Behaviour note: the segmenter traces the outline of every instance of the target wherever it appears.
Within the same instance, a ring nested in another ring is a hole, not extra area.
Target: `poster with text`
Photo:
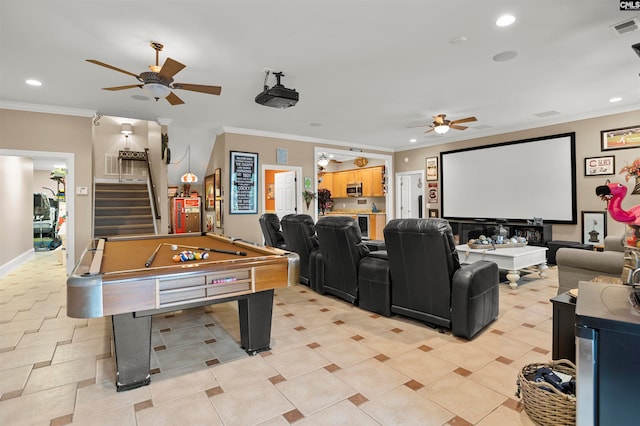
[[[230,161],[230,189],[231,193],[230,206],[230,214],[257,214],[258,210],[258,179],[257,175],[258,157],[258,153],[249,153],[232,151]]]

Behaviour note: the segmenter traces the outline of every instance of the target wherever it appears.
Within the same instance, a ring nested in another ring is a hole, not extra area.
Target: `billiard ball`
[[[178,246],[176,245],[171,245],[171,249],[172,251],[176,251],[178,248]]]

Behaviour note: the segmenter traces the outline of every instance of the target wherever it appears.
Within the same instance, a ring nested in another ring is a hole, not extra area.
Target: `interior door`
[[[287,171],[274,174],[275,211],[280,219],[287,214],[294,214],[297,212],[296,199],[296,171]]]
[[[397,214],[399,218],[412,218],[411,197],[411,177],[408,175],[400,175],[397,181],[398,188],[397,191],[399,202],[398,210]]]

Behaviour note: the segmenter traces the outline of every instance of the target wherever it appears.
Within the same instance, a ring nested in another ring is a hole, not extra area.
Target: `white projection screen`
[[[541,217],[545,223],[575,224],[577,220],[575,186],[575,132],[545,137],[444,152],[440,153],[441,175],[441,209],[443,218],[454,220],[497,220],[521,221]]]

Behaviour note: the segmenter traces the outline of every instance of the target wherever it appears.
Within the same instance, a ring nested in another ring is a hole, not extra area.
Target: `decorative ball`
[[[481,235],[477,238],[482,241],[483,241],[487,239],[488,238],[484,235]]]
[[[475,244],[476,242],[476,240],[475,239],[471,239],[467,242],[470,244]]]
[[[512,237],[514,238],[511,238],[510,242],[514,244],[516,244],[518,241],[516,237]]]

